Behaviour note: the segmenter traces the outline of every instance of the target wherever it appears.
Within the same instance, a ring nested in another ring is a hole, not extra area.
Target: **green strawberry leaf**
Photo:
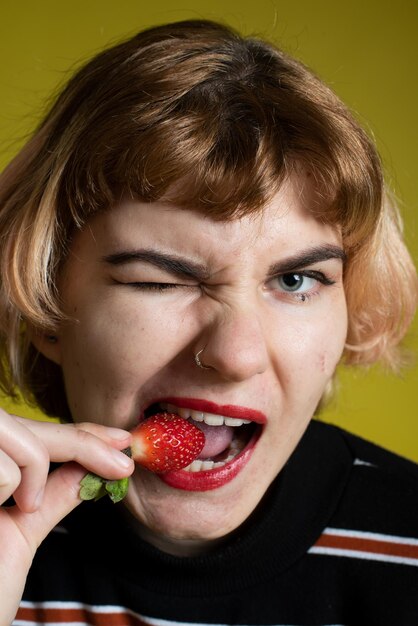
[[[127,477],[118,480],[110,481],[106,481],[105,488],[106,492],[114,503],[121,501],[126,495],[128,490],[129,482],[129,478]]]
[[[96,500],[102,490],[103,486],[103,481],[104,479],[94,474],[89,473],[81,480],[80,485],[80,490],[79,495],[82,500]]]
[[[129,478],[123,478],[119,480],[107,480],[95,474],[89,473],[80,482],[80,487],[79,496],[81,500],[98,500],[104,496],[108,495],[114,503],[121,501],[125,496],[127,492],[129,484]]]

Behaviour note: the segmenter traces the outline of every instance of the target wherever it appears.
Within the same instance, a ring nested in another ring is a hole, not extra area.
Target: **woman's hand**
[[[79,482],[88,470],[110,479],[116,479],[131,475],[134,466],[132,460],[120,451],[130,445],[130,434],[125,431],[89,423],[63,425],[30,420],[10,415],[0,408],[0,505],[13,495],[16,505],[0,508],[0,595],[2,599],[0,610],[0,626],[9,626],[15,616],[23,590],[27,574],[37,548],[53,527],[80,503],[79,494]],[[56,470],[48,475],[50,461],[65,463]]]

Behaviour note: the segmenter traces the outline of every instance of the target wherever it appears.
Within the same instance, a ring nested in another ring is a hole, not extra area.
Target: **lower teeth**
[[[191,473],[210,470],[215,469],[222,467],[231,461],[242,451],[245,446],[244,442],[233,441],[230,447],[228,457],[222,461],[217,462],[209,459],[203,460],[198,459],[194,461],[188,466],[183,469],[183,471],[191,472]]]

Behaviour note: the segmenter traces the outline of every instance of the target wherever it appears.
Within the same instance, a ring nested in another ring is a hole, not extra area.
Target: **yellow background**
[[[418,257],[417,226],[417,150],[418,142],[417,101],[418,3],[414,0],[352,0],[342,3],[331,0],[257,0],[245,3],[241,0],[157,0],[147,3],[137,0],[32,0],[2,0],[0,12],[0,168],[4,166],[17,150],[38,119],[50,95],[66,80],[77,65],[105,46],[150,25],[190,18],[207,18],[225,21],[246,34],[259,34],[273,40],[316,70],[352,108],[375,137],[385,165],[387,176],[403,206],[406,236],[416,261]],[[399,378],[390,377],[376,370],[369,372],[344,372],[340,375],[341,390],[333,406],[328,409],[324,417],[382,445],[418,461],[418,366]],[[27,416],[40,416],[26,407],[10,405],[4,398],[1,405]],[[414,324],[409,344],[418,352],[418,324]]]

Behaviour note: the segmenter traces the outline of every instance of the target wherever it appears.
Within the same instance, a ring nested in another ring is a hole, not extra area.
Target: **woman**
[[[398,214],[384,191],[380,164],[374,146],[336,96],[299,63],[268,44],[243,37],[216,23],[195,21],[153,28],[97,56],[71,80],[34,136],[2,175],[0,197],[1,267],[2,385],[10,395],[17,386],[46,412],[62,419],[61,425],[32,422],[1,413],[1,500],[14,496],[15,505],[1,509],[1,624],[17,623],[162,624],[171,623],[276,624],[412,624],[417,614],[417,467],[336,428],[311,421],[331,387],[337,363],[385,363],[396,370],[401,364],[400,344],[416,307],[416,273],[401,237]],[[205,432],[206,446],[191,468],[158,475],[137,466],[120,451],[131,443],[129,430],[149,415],[166,410],[198,423]],[[131,476],[128,497],[118,506],[102,500],[80,506],[79,483],[87,469],[110,479]],[[50,461],[60,466],[49,474]]]

